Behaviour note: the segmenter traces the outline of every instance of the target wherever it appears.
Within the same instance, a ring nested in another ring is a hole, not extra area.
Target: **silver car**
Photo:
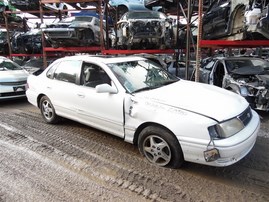
[[[11,60],[4,57],[0,57],[0,100],[9,99],[20,98],[25,97],[25,95],[27,80],[29,73],[21,67]]]
[[[46,36],[49,42],[53,47],[66,46],[83,46],[96,45],[100,45],[101,38],[101,34],[100,21],[99,19],[93,16],[74,16],[76,17],[71,17],[63,19],[57,23],[54,23],[46,26],[48,27],[43,29]],[[105,32],[103,29],[103,33],[105,37]]]

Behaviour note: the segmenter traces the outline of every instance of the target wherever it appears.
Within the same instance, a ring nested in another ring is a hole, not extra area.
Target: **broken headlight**
[[[244,123],[243,125],[242,121],[237,118],[234,118],[229,120],[215,125],[208,128],[210,136],[213,138],[227,138],[232,136],[240,131],[244,128]]]
[[[240,95],[244,97],[247,97],[249,94],[248,88],[245,86],[241,86],[240,89]]]

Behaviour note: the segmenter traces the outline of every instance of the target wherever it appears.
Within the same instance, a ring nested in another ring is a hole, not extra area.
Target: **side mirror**
[[[109,93],[114,94],[118,93],[118,89],[117,91],[116,87],[113,87],[107,84],[99,84],[101,85],[97,85],[95,88],[97,93]]]

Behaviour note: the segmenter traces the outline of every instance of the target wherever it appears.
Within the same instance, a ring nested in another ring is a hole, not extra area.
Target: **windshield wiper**
[[[156,87],[152,87],[146,86],[148,87],[144,87],[136,90],[131,93],[135,93],[148,90],[154,89]]]
[[[162,81],[162,85],[168,85],[176,82],[180,80],[168,80],[163,82]]]

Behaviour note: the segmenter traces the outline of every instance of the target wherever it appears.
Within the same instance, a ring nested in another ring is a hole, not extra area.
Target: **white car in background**
[[[4,57],[0,57],[0,100],[12,99],[25,97],[26,86],[27,82],[27,78],[29,75],[29,73],[17,64],[9,59]]]
[[[259,115],[249,107],[248,102],[241,96],[218,87],[179,79],[168,72],[162,67],[151,61],[141,57],[118,57],[90,56],[85,55],[67,57],[56,60],[50,65],[38,76],[32,75],[28,76],[28,88],[26,94],[29,102],[40,108],[42,116],[47,123],[56,123],[60,117],[71,119],[112,134],[121,138],[130,143],[137,145],[141,153],[152,163],[156,165],[174,168],[180,167],[184,161],[187,161],[214,166],[228,166],[238,161],[248,154],[255,143],[260,124]]]

